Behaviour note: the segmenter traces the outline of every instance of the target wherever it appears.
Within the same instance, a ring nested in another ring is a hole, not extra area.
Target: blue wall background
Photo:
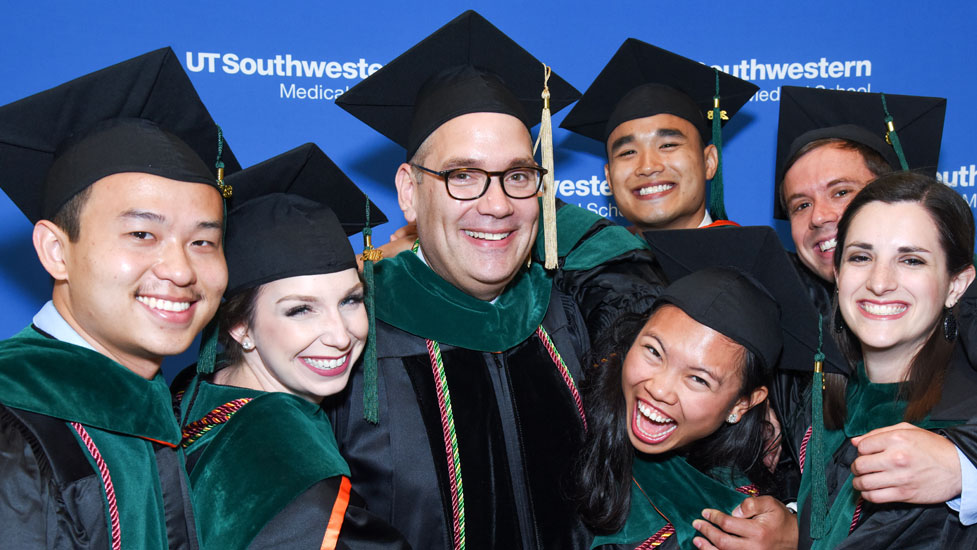
[[[977,164],[975,90],[977,83],[977,3],[961,0],[927,6],[910,1],[866,2],[836,0],[800,4],[746,0],[738,2],[518,2],[514,0],[463,3],[440,1],[409,3],[382,0],[366,3],[277,1],[195,2],[181,0],[155,4],[92,2],[8,2],[0,19],[0,105],[167,44],[180,56],[204,102],[221,125],[242,165],[250,165],[308,141],[315,142],[376,200],[392,221],[375,232],[381,243],[402,223],[391,179],[404,151],[333,105],[334,92],[356,84],[369,65],[384,64],[465,9],[473,7],[583,91],[626,37],[635,37],[711,65],[744,67],[762,91],[726,126],[724,166],[729,216],[744,225],[774,225],[789,245],[787,224],[772,220],[775,139],[780,85],[825,86],[949,98],[940,167],[944,179],[976,206]],[[0,339],[20,330],[50,294],[50,284],[30,245],[30,224],[4,194],[0,198]],[[601,145],[556,128],[556,178],[564,181],[562,199],[607,214],[617,210],[601,191],[604,159]],[[252,60],[280,57],[320,65],[321,76],[283,76],[252,74]],[[794,80],[768,71],[792,63],[819,63],[825,58],[825,75]],[[831,61],[862,61],[862,75],[831,76]],[[193,358],[187,354],[167,362],[167,375]],[[295,97],[300,89],[312,89],[326,97],[314,99]],[[356,64],[355,70],[339,71],[343,63]]]

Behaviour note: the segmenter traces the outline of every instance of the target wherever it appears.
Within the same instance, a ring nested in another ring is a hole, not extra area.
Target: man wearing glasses
[[[416,222],[418,237],[413,249],[375,264],[377,365],[373,368],[368,357],[352,375],[348,391],[327,404],[341,453],[349,462],[354,489],[364,498],[370,510],[399,529],[414,548],[589,548],[590,537],[563,490],[573,456],[581,442],[587,424],[578,389],[589,344],[588,331],[575,296],[568,296],[533,256],[541,214],[537,194],[545,171],[534,158],[530,129],[541,120],[544,66],[478,14],[467,11],[343,95],[338,104],[406,149],[406,160],[394,174],[399,203],[408,222]],[[580,94],[554,73],[548,80],[551,110],[558,111]],[[575,243],[594,222],[588,218],[576,238]]]

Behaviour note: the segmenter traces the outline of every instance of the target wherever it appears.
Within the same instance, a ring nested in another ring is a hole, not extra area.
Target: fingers
[[[910,494],[901,487],[890,487],[884,489],[865,491],[861,491],[861,496],[867,501],[875,503],[881,503],[904,502],[910,499]]]
[[[709,521],[702,523],[710,523],[725,533],[731,535],[738,537],[748,537],[756,535],[756,528],[755,522],[750,519],[742,518],[737,518],[714,509],[705,509],[702,514],[704,519]],[[703,532],[715,545],[719,543],[712,537]]]
[[[716,546],[712,545],[708,540],[702,537],[694,537],[692,543],[700,550],[719,550]]]
[[[883,427],[871,431],[861,436],[852,438],[852,443],[857,447],[859,447],[860,442],[868,438],[894,431],[907,429],[916,430],[920,430],[922,429],[906,422],[902,422],[897,424]]]
[[[694,537],[692,541],[696,548],[700,550],[721,550],[702,537]]]
[[[708,546],[703,546],[695,545],[699,548],[716,548],[719,550],[739,550],[739,539],[725,532],[715,525],[707,521],[698,519],[693,521],[692,526],[704,536]],[[714,512],[723,516],[730,517],[713,510],[704,510],[704,517],[707,512]],[[715,519],[710,519],[710,521],[715,521]]]

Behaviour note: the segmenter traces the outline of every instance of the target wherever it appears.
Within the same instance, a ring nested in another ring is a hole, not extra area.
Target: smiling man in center
[[[341,453],[349,463],[354,487],[374,513],[395,526],[415,548],[588,548],[591,538],[561,488],[587,424],[577,388],[583,373],[581,359],[589,346],[588,331],[576,302],[560,290],[540,264],[531,260],[540,219],[538,193],[545,170],[535,161],[530,129],[540,121],[545,72],[542,63],[476,13],[469,11],[452,21],[346,93],[338,104],[406,149],[406,160],[394,173],[399,203],[408,222],[416,222],[418,239],[413,248],[375,264],[377,369],[367,363],[353,373],[347,392],[327,403]],[[557,112],[580,94],[554,73],[548,80],[551,109]]]

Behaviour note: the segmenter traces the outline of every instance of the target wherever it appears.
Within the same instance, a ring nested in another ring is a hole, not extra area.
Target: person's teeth
[[[499,233],[477,232],[473,231],[465,230],[465,233],[470,237],[478,239],[495,241],[503,239],[510,235],[511,232]]]
[[[648,419],[658,423],[672,423],[674,420],[658,413],[651,407],[643,403],[639,402],[638,407],[639,412]]]
[[[345,355],[335,359],[323,359],[303,358],[307,363],[316,368],[326,370],[333,369],[338,367],[345,363],[347,356]]]
[[[665,191],[673,187],[675,184],[660,184],[639,189],[638,194],[641,195],[645,195],[657,193]]]
[[[836,238],[831,238],[831,239],[821,242],[819,246],[822,252],[834,249],[837,244]]]
[[[907,306],[903,305],[884,305],[869,303],[861,303],[861,307],[870,314],[884,316],[895,315],[901,313],[907,309]]]
[[[154,297],[149,297],[137,296],[137,300],[151,308],[165,311],[176,312],[186,311],[191,306],[190,302],[176,302],[162,299],[158,299]]]

